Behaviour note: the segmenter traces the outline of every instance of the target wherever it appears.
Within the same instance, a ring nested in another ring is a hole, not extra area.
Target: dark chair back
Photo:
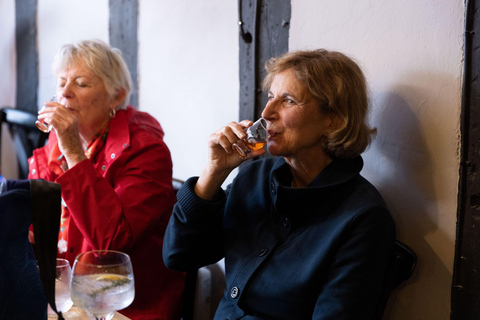
[[[0,110],[0,142],[1,140],[1,128],[3,123],[7,124],[8,129],[12,138],[18,163],[18,179],[27,179],[28,175],[28,159],[33,153],[34,149],[44,146],[47,138],[48,138],[48,134],[42,132],[36,127],[35,122],[38,116],[29,112],[7,107],[5,107]]]
[[[388,273],[387,274],[382,292],[381,299],[377,308],[374,320],[380,320],[383,318],[383,314],[391,292],[403,282],[409,279],[415,270],[417,261],[417,257],[414,251],[405,244],[397,240],[395,244],[393,257],[391,259]]]
[[[8,180],[7,185],[7,190],[0,195],[0,319],[47,319],[47,300],[51,305],[55,311],[55,282],[57,242],[60,222],[61,192],[59,184],[42,180]],[[34,227],[35,249],[34,251],[28,239],[29,228],[32,223]],[[59,319],[64,319],[60,315]]]
[[[172,179],[172,183],[175,194],[177,193],[179,189],[183,186],[184,182],[184,181],[179,179],[173,178]]]

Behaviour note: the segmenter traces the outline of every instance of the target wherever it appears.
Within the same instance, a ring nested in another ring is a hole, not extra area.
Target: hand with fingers
[[[218,130],[210,136],[208,141],[209,151],[209,159],[207,164],[199,178],[195,190],[198,195],[205,199],[212,199],[218,191],[225,180],[233,169],[237,167],[243,162],[247,160],[264,154],[265,150],[262,148],[248,152],[244,157],[234,150],[234,145],[240,140],[246,139],[247,135],[245,131],[248,127],[252,126],[253,122],[249,120],[244,120],[238,123],[232,122]]]

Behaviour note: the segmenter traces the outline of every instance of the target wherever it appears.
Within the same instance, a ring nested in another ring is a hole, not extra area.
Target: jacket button
[[[115,154],[113,152],[111,155],[111,159],[114,159],[115,158]]]
[[[102,168],[102,170],[106,170],[106,165],[103,165]]]
[[[262,248],[259,253],[260,258],[261,257],[265,255],[268,251],[268,248]]]
[[[32,175],[35,175],[36,171],[36,169],[32,169]]]
[[[275,185],[272,181],[271,186],[271,190],[272,194],[274,194],[275,196],[276,192]]]
[[[239,291],[238,287],[233,287],[231,290],[230,294],[231,298],[236,299],[239,293]]]

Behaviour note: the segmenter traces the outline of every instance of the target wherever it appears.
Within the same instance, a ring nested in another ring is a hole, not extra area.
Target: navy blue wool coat
[[[336,159],[329,165],[305,188],[291,188],[291,173],[283,158],[272,158],[255,161],[241,170],[227,190],[219,193],[214,201],[206,201],[195,195],[194,188],[197,178],[189,178],[178,194],[178,200],[165,235],[163,257],[167,266],[180,271],[212,264],[225,256],[226,278],[227,288],[216,312],[215,319],[319,319],[323,320],[360,319],[371,319],[377,306],[395,239],[395,226],[382,198],[375,188],[359,174],[363,166],[362,157],[344,160]]]

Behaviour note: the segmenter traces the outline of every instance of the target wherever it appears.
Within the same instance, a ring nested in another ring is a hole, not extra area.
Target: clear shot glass
[[[46,122],[45,121],[44,119],[38,119],[35,123],[38,129],[46,133],[50,132],[52,130],[52,126]],[[55,95],[48,101],[57,102],[56,97]]]
[[[261,118],[252,125],[245,130],[247,137],[244,139],[240,140],[233,144],[233,148],[241,158],[245,157],[252,151],[258,150],[264,147],[268,139],[267,124],[265,119]]]

